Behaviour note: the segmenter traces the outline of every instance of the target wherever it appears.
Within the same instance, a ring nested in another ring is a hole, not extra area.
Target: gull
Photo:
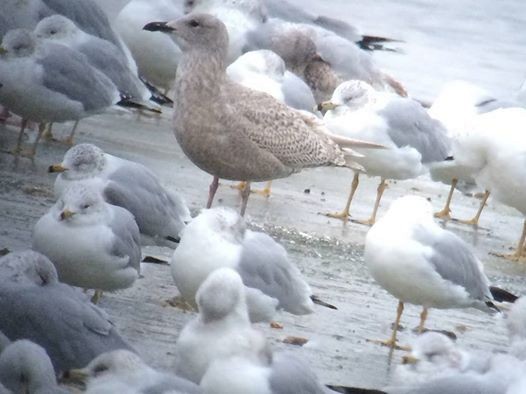
[[[419,103],[409,98],[403,98],[391,93],[377,91],[364,81],[353,80],[342,83],[334,92],[330,101],[320,104],[319,109],[327,111],[324,117],[325,124],[332,132],[343,136],[373,141],[389,148],[384,150],[358,150],[364,157],[356,159],[369,176],[379,176],[381,180],[377,190],[377,197],[371,217],[359,223],[370,225],[374,224],[381,198],[386,187],[386,179],[402,180],[415,178],[427,172],[427,167],[430,163],[442,161],[448,157],[450,145],[445,129],[439,122],[431,118]],[[356,170],[346,205],[342,212],[328,215],[330,217],[347,220],[351,203],[359,183],[359,172]]]
[[[231,81],[226,74],[228,42],[228,35],[225,25],[217,18],[204,14],[190,14],[173,22],[153,22],[145,26],[145,30],[166,32],[177,42],[183,51],[183,58],[179,65],[175,84],[174,127],[176,138],[184,153],[199,167],[215,177],[210,188],[207,207],[211,206],[220,178],[241,181],[266,181],[288,176],[306,167],[355,165],[351,159],[346,160],[343,149],[359,146],[374,146],[378,145],[331,136],[320,121],[313,115],[291,109],[267,94],[249,89]],[[241,215],[244,215],[250,192],[250,183],[242,193]]]
[[[84,55],[59,44],[38,41],[30,31],[16,28],[5,35],[2,42],[0,61],[0,103],[7,106],[10,110],[23,118],[16,151],[20,151],[20,147],[25,126],[29,120],[40,123],[39,132],[29,157],[34,157],[37,143],[44,130],[44,123],[76,121],[88,116],[102,112],[117,104],[126,106],[126,100],[122,99],[115,85],[101,72],[91,66]],[[74,128],[69,139],[73,138]]]
[[[172,374],[160,372],[150,367],[136,354],[125,349],[121,349],[101,354],[93,359],[84,368],[67,371],[69,378],[87,383],[86,392],[90,394],[117,393],[135,393],[139,394],[156,393],[172,393],[197,394],[202,392],[196,384]]]
[[[235,212],[229,209],[220,207],[202,211],[185,229],[180,242],[171,259],[171,272],[177,287],[186,302],[196,305],[196,292],[207,277],[218,268],[227,267],[234,269],[239,273],[245,286],[246,298],[251,322],[270,321],[278,308],[299,315],[313,313],[314,302],[335,309],[312,295],[312,291],[303,278],[298,268],[290,262],[284,248],[265,233],[246,230],[244,220]]]
[[[377,283],[399,300],[396,319],[390,340],[380,342],[391,347],[396,347],[396,335],[405,302],[424,307],[420,316],[419,333],[423,331],[429,308],[437,308],[441,309],[473,307],[484,311],[499,310],[493,303],[494,298],[491,292],[488,279],[484,273],[482,264],[468,245],[452,232],[443,229],[433,221],[431,204],[423,198],[415,196],[405,196],[394,201],[387,212],[369,231],[366,238],[364,258],[371,274]]]
[[[107,315],[103,310],[92,304],[82,292],[58,281],[57,272],[52,262],[42,254],[29,250],[10,253],[0,259],[0,330],[10,340],[28,339],[43,347],[48,354],[57,373],[73,368],[79,368],[85,365],[96,356],[109,350],[122,349],[133,350],[119,334]]]
[[[137,64],[140,75],[163,90],[165,94],[172,89],[175,78],[176,69],[181,57],[181,51],[175,42],[165,35],[160,33],[153,34],[142,30],[143,26],[150,21],[164,18],[175,19],[182,16],[182,7],[172,0],[157,0],[153,2],[149,0],[131,0],[118,14],[114,22],[115,28],[129,48]]]
[[[243,283],[238,273],[230,268],[219,268],[209,275],[199,288],[196,298],[199,311],[199,315],[188,323],[180,333],[175,349],[176,363],[175,372],[180,376],[198,384],[214,360],[235,356],[243,356],[250,360],[258,360],[265,357],[269,350],[266,338],[251,326],[248,314]]]
[[[70,391],[58,387],[53,366],[45,350],[40,346],[28,340],[19,340],[12,343],[3,350],[0,354],[0,393],[2,393],[1,383],[14,393],[49,394],[66,394]]]
[[[54,187],[57,199],[70,184],[78,182],[88,183],[101,192],[105,200],[110,204],[120,206],[132,213],[141,233],[141,243],[146,244],[154,244],[173,247],[179,240],[179,233],[191,219],[189,210],[181,196],[166,189],[155,174],[142,164],[120,158],[104,152],[94,144],[78,144],[67,151],[62,162],[49,167],[50,172],[58,172]]]
[[[112,43],[95,36],[86,33],[79,28],[69,19],[61,15],[54,15],[41,20],[33,30],[37,38],[47,40],[64,45],[85,55],[90,64],[110,78],[120,92],[121,96],[125,97],[130,101],[136,102],[139,107],[157,113],[161,112],[160,107],[152,101],[158,97],[153,96],[146,86],[130,68],[124,54]],[[160,104],[170,102],[160,100]]]
[[[130,287],[139,276],[141,255],[139,230],[132,214],[123,208],[105,203],[99,191],[81,183],[74,183],[66,189],[53,207],[43,216],[38,221],[33,228],[32,247],[51,259],[57,268],[60,280],[71,285],[97,290],[94,297],[94,302],[98,301],[103,290],[111,291]]]

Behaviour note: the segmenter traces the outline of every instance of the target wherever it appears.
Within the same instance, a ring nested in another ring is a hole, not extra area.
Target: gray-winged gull
[[[249,320],[245,296],[245,288],[239,274],[230,268],[219,268],[209,275],[197,292],[196,299],[199,311],[199,315],[189,322],[182,330],[177,341],[175,349],[176,361],[175,372],[179,375],[194,382],[199,383],[209,366],[214,360],[233,356],[243,356],[251,360],[259,360],[266,357],[266,353],[270,351],[266,339],[263,334],[253,328]]]
[[[443,161],[449,156],[450,142],[445,129],[439,121],[432,119],[418,102],[390,93],[377,91],[364,81],[353,80],[341,83],[334,92],[330,101],[320,104],[320,109],[328,110],[323,119],[326,125],[333,133],[348,137],[373,141],[389,148],[382,150],[358,150],[365,155],[355,160],[362,165],[369,176],[379,176],[381,180],[377,190],[376,202],[370,219],[359,222],[370,225],[374,224],[382,195],[386,187],[386,179],[404,180],[414,178],[427,172],[430,163]],[[327,215],[346,221],[349,215],[349,209],[359,182],[359,172],[355,172],[351,190],[343,212]]]
[[[0,353],[0,383],[4,385],[14,393],[47,394],[66,394],[71,391],[58,387],[53,366],[45,350],[40,346],[28,340],[19,340],[12,343]]]
[[[44,254],[54,262],[61,281],[71,285],[85,288],[110,291],[130,287],[139,276],[141,255],[139,230],[132,214],[123,208],[106,203],[99,190],[90,185],[79,182],[69,186],[60,197],[56,203],[34,226],[32,243],[34,249]],[[97,292],[94,300],[98,300],[101,294]]]
[[[101,190],[106,201],[111,204],[123,207],[133,214],[141,232],[143,243],[153,243],[173,247],[179,239],[179,233],[191,219],[189,210],[181,196],[166,189],[155,174],[142,164],[120,158],[104,152],[94,144],[78,144],[67,151],[62,162],[49,167],[49,172],[60,172],[55,182],[55,194],[58,198],[69,185],[75,182],[88,182]]]
[[[120,336],[104,311],[91,303],[81,291],[59,282],[55,268],[48,258],[34,251],[12,252],[0,259],[0,329],[10,340],[28,339],[43,347],[47,352],[57,372],[84,366],[97,355],[110,350],[119,349],[133,350]]]
[[[172,275],[178,289],[185,300],[195,306],[195,297],[201,283],[215,270],[222,267],[228,267],[236,270],[240,275],[246,288],[246,297],[251,321],[271,321],[277,309],[282,309],[290,313],[301,315],[313,312],[313,300],[320,301],[312,295],[312,291],[295,265],[291,263],[284,248],[265,233],[246,230],[244,220],[235,212],[227,208],[220,207],[202,211],[184,230],[179,246],[174,252],[171,262]]]
[[[176,101],[174,105],[174,128],[177,141],[186,155],[199,167],[214,176],[209,195],[207,207],[210,207],[220,178],[244,181],[265,181],[285,177],[308,167],[335,165],[354,165],[345,159],[343,148],[351,148],[356,146],[371,145],[342,138],[337,143],[331,138],[321,122],[313,115],[291,109],[269,95],[249,89],[231,81],[226,75],[228,40],[228,34],[224,24],[217,18],[204,14],[191,14],[172,22],[153,22],[145,26],[145,30],[166,32],[177,42],[183,51],[183,58],[178,68],[175,87]],[[241,213],[244,214],[250,191],[250,185],[243,191]]]
[[[196,384],[172,374],[157,371],[149,366],[135,353],[122,349],[101,354],[95,358],[83,368],[70,370],[68,374],[70,378],[87,382],[86,394],[118,393],[157,394],[166,393],[197,394],[202,392]]]
[[[369,231],[366,238],[364,258],[371,274],[377,283],[399,300],[396,320],[390,339],[381,343],[392,347],[396,347],[396,335],[405,303],[421,305],[423,309],[420,317],[419,332],[423,331],[429,308],[461,308],[474,307],[484,311],[496,310],[488,279],[484,273],[482,265],[472,250],[463,240],[453,233],[443,229],[434,222],[431,204],[422,197],[412,196],[405,196],[394,201],[387,212]]]

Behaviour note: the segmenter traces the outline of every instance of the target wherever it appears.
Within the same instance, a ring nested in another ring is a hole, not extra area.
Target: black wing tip
[[[379,390],[354,387],[340,386],[330,385],[326,385],[326,387],[330,389],[337,393],[348,394],[387,394],[386,392]]]
[[[142,261],[144,263],[156,264],[163,265],[169,265],[171,264],[167,261],[151,256],[145,256]]]
[[[149,107],[135,101],[126,96],[122,95],[121,94],[121,99],[116,105],[127,108],[131,108],[143,110],[153,112],[159,114],[163,112],[159,109]]]
[[[180,243],[180,237],[178,237],[166,236],[165,239],[172,242],[176,243]]]
[[[335,306],[331,304],[325,302],[315,295],[311,295],[311,299],[315,304],[329,308],[330,309],[337,310],[339,309]]]
[[[514,303],[519,297],[503,289],[494,286],[490,286],[490,291],[495,301],[499,302],[503,302]]]

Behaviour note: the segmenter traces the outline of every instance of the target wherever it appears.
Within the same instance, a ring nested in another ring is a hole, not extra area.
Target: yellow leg
[[[491,253],[492,254],[496,256],[501,257],[505,259],[517,262],[520,261],[521,258],[524,250],[524,246],[526,238],[526,220],[525,220],[523,225],[523,229],[517,248],[515,252],[511,254]]]
[[[450,206],[455,188],[458,182],[458,178],[453,178],[451,182],[451,187],[444,208],[440,211],[435,213],[434,216],[441,219],[447,220],[451,219],[450,213],[451,214]]]
[[[425,322],[428,316],[428,308],[425,307],[424,306],[420,315],[420,323],[418,329],[418,333],[421,334],[423,333],[425,326]]]
[[[49,123],[45,129],[42,136],[45,140],[50,141],[54,139],[53,137],[52,130],[53,123]]]
[[[332,218],[343,220],[345,223],[350,215],[350,213],[349,212],[352,200],[357,189],[359,184],[359,173],[355,172],[352,183],[350,192],[347,200],[346,205],[343,211],[338,213],[326,213],[325,216]]]
[[[397,338],[397,334],[402,314],[404,309],[404,305],[402,301],[399,301],[397,309],[397,314],[392,333],[390,339],[386,340],[369,340],[367,341],[372,342],[395,349],[404,350],[411,350],[406,346],[402,346],[397,344],[396,340]]]
[[[485,206],[490,194],[490,191],[486,190],[483,197],[478,210],[476,214],[472,219],[468,220],[456,220],[460,223],[476,226],[478,225],[479,219],[482,212]]]
[[[368,220],[360,221],[355,221],[358,223],[366,225],[373,225],[375,222],[377,213],[382,196],[387,186],[386,180],[382,177],[380,184],[378,185],[377,192],[377,196],[374,207],[373,212],[371,216]]]
[[[79,120],[75,121],[74,125],[70,134],[67,138],[63,140],[63,144],[64,143],[71,146],[74,144],[74,135],[78,126],[79,122]]]
[[[233,189],[236,189],[242,192],[245,190],[247,184],[248,183],[243,181],[238,183],[234,185],[229,186]]]
[[[269,198],[271,193],[271,189],[272,181],[268,181],[265,186],[262,190],[251,190],[251,192],[257,194],[261,195],[266,198]]]

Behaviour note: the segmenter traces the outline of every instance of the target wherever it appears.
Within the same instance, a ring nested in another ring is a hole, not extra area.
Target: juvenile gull
[[[104,311],[91,303],[81,291],[59,282],[56,270],[48,258],[34,251],[12,252],[0,259],[0,331],[13,341],[26,338],[43,347],[47,352],[57,372],[84,366],[97,355],[110,350],[119,349],[133,350],[120,336]]]
[[[101,354],[95,358],[83,368],[70,370],[68,374],[70,378],[83,381],[87,383],[86,393],[93,394],[114,393],[155,394],[168,393],[197,394],[202,392],[196,384],[172,374],[160,372],[150,367],[136,354],[127,350],[121,349]]]
[[[429,307],[442,309],[474,307],[484,311],[488,311],[497,309],[493,303],[493,297],[482,265],[468,245],[453,233],[443,229],[434,222],[431,204],[423,198],[415,196],[405,196],[393,202],[387,213],[368,231],[365,244],[364,258],[371,274],[377,283],[399,300],[396,319],[391,338],[381,343],[395,348],[398,328],[405,302],[423,306],[420,317],[419,332],[423,331]]]
[[[207,207],[210,207],[220,178],[245,181],[265,181],[285,177],[306,167],[353,164],[346,162],[342,148],[328,136],[328,132],[315,116],[291,109],[269,95],[246,88],[231,81],[225,74],[228,45],[228,35],[224,24],[214,16],[203,14],[191,14],[172,22],[153,22],[145,26],[146,30],[163,31],[171,35],[183,50],[183,57],[178,69],[175,86],[174,127],[177,140],[185,154],[199,167],[214,176],[209,195]],[[368,144],[342,138],[337,141],[345,148]],[[244,215],[250,191],[249,185],[244,191],[241,211]]]
[[[66,394],[70,391],[58,387],[53,366],[45,350],[40,346],[28,340],[19,340],[12,343],[0,353],[0,382],[14,393],[47,394]]]
[[[49,167],[49,172],[59,172],[55,182],[55,194],[57,199],[70,184],[77,182],[88,183],[102,192],[104,198],[108,203],[122,207],[132,213],[141,233],[143,243],[175,247],[174,242],[178,242],[180,232],[191,218],[189,210],[180,195],[172,192],[163,187],[157,176],[142,164],[120,158],[104,152],[94,144],[78,144],[67,151],[62,162]]]
[[[313,313],[313,299],[320,303],[313,295],[310,288],[295,265],[290,262],[284,248],[265,233],[246,230],[244,220],[234,211],[223,207],[205,210],[185,228],[179,245],[173,255],[171,262],[172,275],[180,293],[186,301],[194,305],[196,292],[203,281],[215,270],[222,267],[228,267],[237,271],[241,277],[245,286],[247,302],[251,321],[270,321],[278,308],[297,315]]]
[[[179,375],[194,382],[199,383],[213,360],[235,356],[243,356],[251,360],[258,360],[265,356],[268,351],[268,344],[263,334],[253,328],[249,320],[245,296],[245,288],[239,274],[230,268],[220,268],[211,273],[197,291],[196,300],[200,314],[188,323],[181,332],[175,347],[176,365],[175,372]]]
[[[110,291],[130,287],[139,276],[141,255],[139,230],[132,214],[123,208],[105,203],[99,190],[79,182],[69,186],[48,213],[41,217],[33,228],[33,248],[49,257],[55,264],[60,280],[71,285],[85,288]],[[94,300],[98,300],[101,294],[97,291]]]
[[[333,94],[331,100],[321,104],[319,109],[328,110],[323,119],[327,126],[333,133],[349,137],[370,140],[385,145],[390,149],[361,151],[365,156],[355,160],[364,167],[368,176],[379,176],[381,180],[377,190],[377,197],[371,217],[367,220],[359,222],[370,225],[374,224],[381,198],[386,187],[386,179],[404,180],[417,177],[427,172],[429,163],[444,161],[449,156],[450,144],[445,129],[439,121],[432,119],[417,101],[386,92],[378,92],[364,81],[352,80],[340,84]],[[346,221],[349,215],[349,209],[359,182],[359,172],[355,172],[350,193],[343,212],[327,215]]]

